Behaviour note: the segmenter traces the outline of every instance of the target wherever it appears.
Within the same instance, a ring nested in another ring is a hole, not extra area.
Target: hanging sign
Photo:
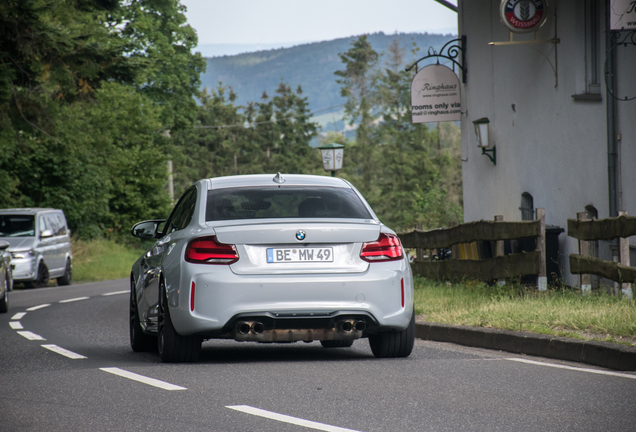
[[[526,33],[535,31],[543,25],[547,17],[547,5],[545,0],[502,0],[500,10],[500,14],[502,22],[510,31],[518,33]]]
[[[413,80],[411,86],[411,105],[412,123],[455,121],[461,120],[461,105],[459,80],[456,74],[448,67],[441,65],[428,65],[418,71]]]
[[[610,13],[610,30],[623,30],[636,29],[636,1],[632,0],[611,0]]]

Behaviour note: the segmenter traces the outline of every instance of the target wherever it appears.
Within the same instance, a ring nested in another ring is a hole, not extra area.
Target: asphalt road
[[[119,281],[10,292],[10,313],[0,315],[0,431],[295,431],[574,431],[636,431],[636,373],[621,373],[564,362],[434,342],[416,341],[414,352],[408,359],[380,360],[373,358],[366,340],[356,341],[352,348],[324,349],[318,343],[278,345],[214,341],[204,342],[201,359],[197,364],[162,364],[155,353],[132,353],[128,339],[128,281]]]

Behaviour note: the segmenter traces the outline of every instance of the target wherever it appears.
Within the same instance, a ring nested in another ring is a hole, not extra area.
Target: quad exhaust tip
[[[263,333],[264,329],[264,325],[260,322],[239,322],[236,327],[237,331],[242,335],[246,335],[252,332],[255,334],[259,334]]]

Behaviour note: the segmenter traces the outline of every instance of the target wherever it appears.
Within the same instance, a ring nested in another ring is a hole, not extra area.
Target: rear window
[[[27,237],[35,235],[34,220],[34,216],[28,215],[0,215],[0,237]]]
[[[209,190],[207,198],[206,221],[215,221],[245,219],[287,218],[339,218],[372,219],[371,215],[359,197],[352,189],[327,187],[300,187],[288,186],[282,187],[233,188]]]

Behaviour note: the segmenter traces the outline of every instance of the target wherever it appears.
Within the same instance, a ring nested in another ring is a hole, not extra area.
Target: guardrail
[[[480,241],[490,241],[497,242],[496,257],[479,260],[458,260],[457,254],[453,254],[453,259],[436,261],[413,261],[412,268],[414,273],[430,279],[445,280],[456,280],[465,278],[485,281],[502,280],[512,277],[536,274],[539,291],[547,289],[545,233],[545,209],[536,209],[536,220],[524,222],[503,222],[503,216],[496,216],[494,221],[478,221],[461,224],[453,227],[424,231],[415,229],[409,232],[398,234],[404,247],[416,249],[437,249]],[[504,255],[503,246],[504,240],[521,239],[519,238],[536,237],[536,250]]]
[[[628,297],[632,298],[631,283],[636,283],[636,267],[630,267],[629,242],[629,237],[636,235],[636,217],[629,216],[624,212],[619,212],[619,217],[596,220],[586,220],[586,212],[577,213],[577,219],[567,219],[567,235],[579,240],[579,254],[573,254],[569,255],[570,270],[571,274],[581,274],[580,285],[582,292],[587,293],[591,292],[591,274],[601,276],[621,284],[621,292]],[[589,256],[589,241],[606,240],[611,240],[619,238],[619,262],[612,262]]]

